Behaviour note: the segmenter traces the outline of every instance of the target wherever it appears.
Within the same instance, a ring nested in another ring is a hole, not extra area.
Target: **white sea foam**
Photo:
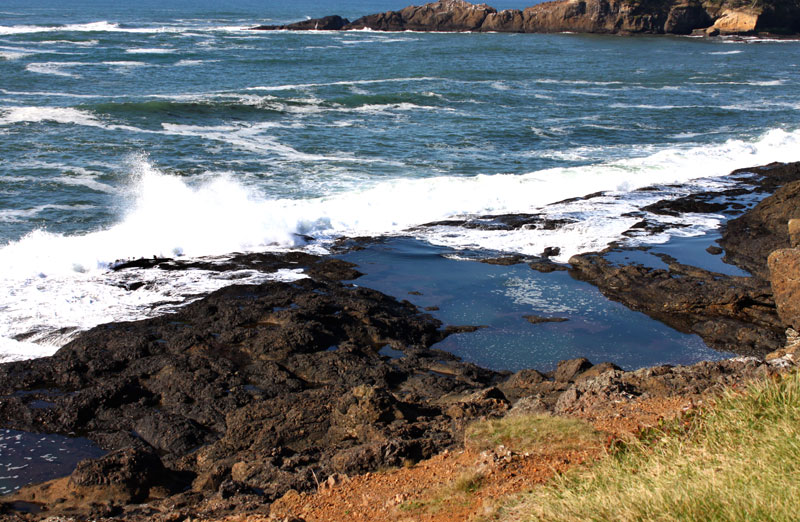
[[[134,61],[129,61],[122,60],[118,61],[109,61],[101,62],[105,65],[116,67],[122,67],[126,68],[147,66],[148,65],[146,62]]]
[[[562,262],[575,253],[604,247],[610,241],[618,240],[639,219],[624,215],[665,195],[658,192],[634,191],[643,186],[681,184],[681,191],[726,186],[724,176],[738,166],[798,160],[800,131],[773,130],[752,141],[732,140],[713,146],[670,148],[641,157],[578,167],[553,169],[521,175],[440,176],[426,179],[354,180],[348,191],[341,184],[323,197],[312,199],[282,199],[247,188],[231,175],[209,176],[198,185],[189,185],[184,178],[163,174],[143,156],[133,157],[128,168],[131,178],[130,189],[116,194],[125,209],[115,226],[71,237],[38,230],[0,249],[0,282],[7,291],[0,298],[0,334],[13,354],[21,350],[14,338],[33,333],[25,342],[51,343],[54,350],[64,338],[54,339],[53,332],[65,327],[85,328],[103,321],[135,318],[164,311],[152,305],[169,301],[174,306],[205,291],[232,282],[209,273],[193,272],[172,273],[156,270],[109,272],[107,268],[115,259],[157,256],[214,256],[234,252],[297,247],[304,243],[298,236],[306,233],[323,241],[345,235],[412,234],[436,244],[460,248],[471,247],[539,255],[547,246],[559,247]],[[557,230],[526,229],[506,231],[479,230],[448,226],[416,227],[421,224],[456,217],[534,212],[572,221]],[[723,217],[703,214],[661,219],[687,228],[676,228],[648,241],[668,239],[669,235],[699,234],[717,225]],[[216,132],[230,136],[243,130],[238,128],[203,129],[175,126],[170,132]],[[606,192],[603,196],[557,204],[551,203],[599,191]],[[145,287],[133,292],[119,287],[127,281],[144,281]],[[264,275],[242,274],[244,282]],[[63,119],[87,116],[73,113]],[[723,176],[718,182],[708,176]]]
[[[124,53],[133,54],[171,54],[177,52],[177,50],[173,48],[136,48],[132,49],[126,49]]]
[[[64,69],[88,65],[81,62],[32,62],[25,66],[27,71],[35,73],[42,74],[66,77],[81,78],[78,74]]]
[[[209,60],[181,59],[173,65],[178,66],[189,66],[200,65],[204,63],[210,63],[219,61],[217,60]]]
[[[715,51],[709,52],[706,54],[713,55],[733,55],[743,53],[743,51],[741,50],[733,50],[731,51]]]
[[[139,34],[184,33],[194,32],[207,33],[230,32],[241,32],[244,26],[214,26],[206,24],[200,24],[192,26],[182,25],[169,25],[138,27],[124,27],[118,23],[106,21],[98,21],[89,23],[77,24],[51,25],[24,25],[0,26],[0,35],[12,35],[59,32],[115,32]]]
[[[46,204],[24,209],[4,209],[0,210],[0,222],[17,222],[24,221],[36,216],[44,211],[51,210],[68,210],[72,211],[81,210],[86,210],[93,207],[89,205],[66,205]]]
[[[162,123],[163,132],[168,134],[198,137],[221,142],[232,145],[241,150],[272,156],[277,156],[290,161],[325,162],[372,163],[378,163],[402,165],[388,160],[361,158],[344,154],[325,155],[304,153],[290,146],[280,143],[266,132],[270,129],[281,126],[281,124],[265,122],[254,125],[230,125],[210,127]]]
[[[50,107],[25,106],[21,107],[8,107],[0,108],[0,125],[4,125],[24,122],[31,123],[36,123],[48,121],[65,124],[75,124],[87,126],[104,127],[104,124],[97,119],[94,115],[86,111],[72,108],[58,107]]]
[[[30,53],[15,51],[0,50],[0,58],[4,60],[16,60],[30,55]]]
[[[23,58],[40,52],[41,51],[31,49],[7,46],[0,46],[0,58],[7,60],[15,60]]]
[[[245,90],[266,91],[295,90],[320,87],[337,86],[362,85],[388,83],[397,83],[427,81],[439,81],[444,79],[435,77],[404,77],[402,78],[372,79],[373,80],[358,80],[342,81],[322,83],[288,84],[271,86],[258,86],[246,88]]]

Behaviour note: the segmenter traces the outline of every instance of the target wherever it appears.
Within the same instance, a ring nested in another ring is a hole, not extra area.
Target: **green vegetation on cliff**
[[[800,378],[796,373],[778,381],[766,381],[754,385],[745,392],[729,391],[712,408],[651,432],[640,440],[628,444],[593,467],[560,476],[549,486],[538,488],[497,512],[493,518],[505,520],[662,520],[761,520],[782,521],[797,520],[800,510]]]

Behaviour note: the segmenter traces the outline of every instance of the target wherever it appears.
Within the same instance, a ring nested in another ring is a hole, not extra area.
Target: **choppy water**
[[[343,235],[409,234],[438,246],[540,254],[548,245],[562,248],[561,261],[576,252],[602,248],[637,221],[624,213],[667,195],[727,185],[724,175],[738,167],[800,159],[800,42],[568,35],[249,32],[244,27],[336,13],[351,17],[403,6],[405,2],[231,2],[218,9],[210,2],[146,2],[125,9],[87,0],[63,8],[50,1],[11,1],[0,5],[0,350],[0,359],[48,354],[66,340],[65,332],[111,320],[141,317],[231,281],[203,272],[138,275],[149,284],[136,292],[125,291],[107,267],[117,259],[145,256],[200,256],[301,246],[324,253],[327,241]],[[417,225],[450,217],[511,212],[541,212],[573,220],[559,230],[485,231],[447,227],[415,229]],[[665,241],[672,235],[699,235],[719,225],[721,215],[696,215],[675,220],[690,225],[647,240]],[[597,191],[610,191],[607,198],[544,206]],[[653,184],[664,187],[661,192],[633,192]],[[257,274],[238,274],[246,280],[264,278]],[[301,235],[317,238],[308,245]]]

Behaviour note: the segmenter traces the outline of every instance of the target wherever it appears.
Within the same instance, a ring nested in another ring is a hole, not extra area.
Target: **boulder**
[[[713,26],[721,34],[746,34],[755,32],[758,24],[759,12],[751,9],[732,9],[723,11],[722,15],[715,21]]]
[[[770,279],[778,314],[784,325],[792,327],[796,329],[800,328],[800,249],[781,249],[773,252],[768,259],[768,263],[770,274]]]
[[[81,461],[70,477],[69,484],[74,492],[85,497],[115,501],[121,503],[139,502],[147,498],[151,488],[164,483],[167,473],[155,452],[133,447],[112,452],[101,458]]]
[[[558,382],[567,382],[574,381],[577,376],[592,367],[592,363],[587,358],[576,358],[574,359],[560,361],[554,373],[554,379]]]

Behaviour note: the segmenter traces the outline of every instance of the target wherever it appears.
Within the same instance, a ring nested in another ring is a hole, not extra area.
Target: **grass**
[[[482,421],[472,424],[466,429],[465,444],[468,448],[480,451],[494,448],[500,445],[519,453],[545,450],[549,452],[569,451],[602,444],[605,436],[593,429],[591,425],[582,420],[544,415],[520,415]]]
[[[800,518],[800,378],[796,373],[782,379],[754,384],[745,392],[728,391],[711,408],[649,432],[640,440],[627,443],[591,468],[573,471],[558,477],[550,484],[527,493],[496,511],[491,518],[509,521],[536,520],[580,521],[709,520],[713,521],[754,520],[787,521]]]
[[[479,491],[484,484],[484,476],[476,472],[465,472],[452,482],[440,488],[433,490],[426,497],[422,499],[404,502],[398,506],[401,511],[409,511],[422,512],[432,514],[438,513],[452,506],[464,506],[469,504],[474,494]]]

